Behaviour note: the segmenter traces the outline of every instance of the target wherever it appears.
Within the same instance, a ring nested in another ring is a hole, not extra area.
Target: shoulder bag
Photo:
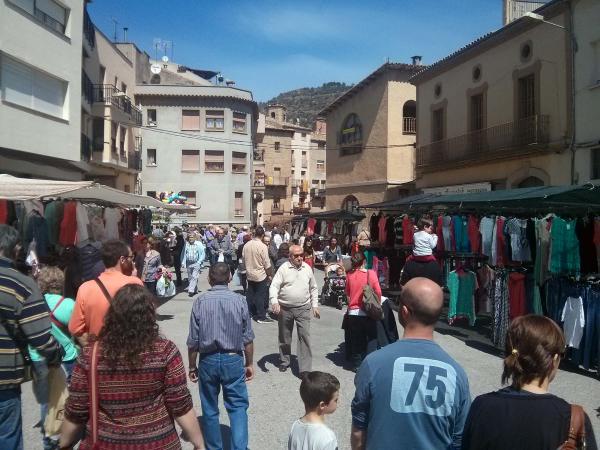
[[[369,283],[369,271],[367,268],[367,282],[363,289],[363,306],[362,308],[370,319],[377,321],[381,320],[383,317],[383,312],[381,304],[379,299],[377,295]]]
[[[56,318],[54,314],[55,312],[66,297],[62,296],[51,311],[50,314],[50,318],[51,322],[61,330],[63,334],[64,334],[69,337],[71,336],[70,331],[69,333],[68,327],[63,324]]]
[[[91,354],[89,378],[89,388],[90,408],[89,415],[91,434],[92,446],[92,450],[100,450],[100,446],[98,442],[98,422],[99,402],[98,375],[98,363],[100,348],[99,342],[97,340],[93,345]]]
[[[558,450],[582,450],[586,448],[585,429],[585,414],[582,406],[571,404],[571,415],[568,436],[566,440]]]
[[[99,278],[95,278],[94,280],[97,284],[103,293],[110,305],[111,302],[112,304],[112,300],[113,300],[104,284],[102,282]]]

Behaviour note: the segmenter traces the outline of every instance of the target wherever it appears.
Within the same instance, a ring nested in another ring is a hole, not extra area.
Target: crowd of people
[[[134,249],[120,240],[108,240],[101,245],[102,273],[76,287],[74,298],[66,297],[64,273],[54,266],[43,267],[35,279],[13,268],[20,244],[17,230],[0,224],[0,410],[0,448],[24,449],[21,419],[21,385],[30,378],[27,371],[33,368],[34,392],[40,407],[43,449],[159,449],[182,448],[174,423],[182,429],[182,436],[198,450],[224,448],[218,417],[220,392],[231,423],[230,449],[248,449],[248,384],[254,377],[254,326],[278,322],[279,370],[286,373],[290,366],[292,332],[296,325],[301,396],[306,414],[290,425],[288,450],[333,450],[338,448],[336,433],[325,425],[325,416],[335,412],[340,390],[350,389],[328,373],[312,370],[311,321],[320,318],[319,294],[314,274],[314,253],[309,236],[294,242],[287,231],[225,227],[157,229]],[[435,275],[420,269],[404,280],[397,316],[404,333],[399,339],[393,312],[383,296],[376,273],[366,269],[364,254],[359,250],[352,256],[345,288],[348,302],[343,321],[350,368],[356,372],[352,413],[351,446],[353,450],[405,448],[432,449],[567,449],[597,446],[588,418],[582,409],[548,392],[565,350],[563,331],[549,318],[527,314],[512,321],[508,330],[501,380],[507,387],[471,400],[468,377],[462,367],[434,341],[434,329],[443,308],[443,293]],[[176,273],[175,285],[183,289],[182,270],[187,270],[187,292],[193,298],[187,343],[188,369],[175,343],[159,334],[156,318],[158,274],[168,273],[171,265]],[[58,432],[49,411],[59,408],[54,389],[64,391],[64,418]],[[199,384],[202,415],[200,427],[186,381]],[[324,252],[325,263],[341,262],[342,252],[333,240]],[[419,247],[413,264],[428,264],[428,236],[423,236],[425,249]],[[210,289],[199,293],[198,278],[207,263]],[[244,292],[235,292],[228,287],[236,271]],[[62,385],[56,382],[55,372],[65,373]]]

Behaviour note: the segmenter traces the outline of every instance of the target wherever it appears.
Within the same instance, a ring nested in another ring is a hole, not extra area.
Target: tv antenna
[[[110,18],[113,23],[114,29],[113,38],[113,42],[117,42],[117,32],[118,22],[117,20],[114,16]]]

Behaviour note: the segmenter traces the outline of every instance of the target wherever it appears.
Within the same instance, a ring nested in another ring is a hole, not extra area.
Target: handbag
[[[571,404],[571,415],[568,436],[566,441],[559,448],[559,450],[578,450],[586,448],[585,429],[585,414],[582,406]]]
[[[377,295],[369,283],[369,270],[367,270],[367,282],[363,289],[363,306],[362,308],[369,318],[373,320],[378,321],[383,318],[383,311]]]
[[[64,411],[66,400],[69,396],[66,377],[63,367],[48,367],[48,374],[49,400],[47,414],[44,423],[44,431],[46,436],[51,438],[60,434],[61,427],[64,419]]]
[[[90,405],[89,418],[90,422],[92,450],[100,450],[100,446],[98,442],[98,423],[99,401],[98,395],[99,395],[97,375],[98,377],[98,368],[97,370],[100,347],[98,340],[93,344],[91,356],[90,372],[89,389]]]

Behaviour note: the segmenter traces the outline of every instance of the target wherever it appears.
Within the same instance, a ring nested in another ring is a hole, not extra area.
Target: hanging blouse
[[[565,220],[559,217],[555,217],[552,222],[551,233],[551,244],[550,271],[554,273],[580,273],[580,268],[579,243],[575,231],[575,220]]]
[[[448,274],[448,288],[450,292],[450,297],[448,315],[449,324],[453,324],[455,320],[462,317],[468,318],[471,326],[475,324],[476,319],[474,301],[474,297],[477,286],[477,281],[475,273],[468,271],[461,272],[457,271],[453,271]]]

